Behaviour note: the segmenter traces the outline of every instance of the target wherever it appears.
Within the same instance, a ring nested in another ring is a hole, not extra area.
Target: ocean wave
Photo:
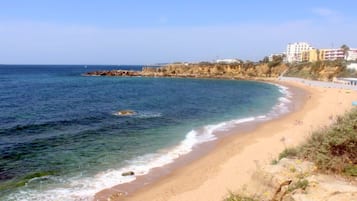
[[[292,99],[291,101],[293,95],[291,91],[290,91],[288,87],[276,84],[273,84],[279,88],[279,92],[283,95],[282,96],[278,98],[278,102],[277,103],[267,115],[270,118],[275,118],[282,115],[287,113],[290,112],[289,105],[292,101]]]

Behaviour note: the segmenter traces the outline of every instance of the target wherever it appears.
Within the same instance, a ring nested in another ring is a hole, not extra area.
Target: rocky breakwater
[[[141,72],[139,71],[120,70],[119,70],[102,70],[104,71],[100,71],[88,72],[83,75],[88,76],[126,76],[130,77],[137,76],[141,76]]]

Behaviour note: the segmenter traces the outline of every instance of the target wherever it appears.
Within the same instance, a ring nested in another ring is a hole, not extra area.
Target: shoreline
[[[292,112],[280,118],[265,122],[252,131],[247,131],[238,135],[230,135],[218,141],[214,148],[203,156],[162,176],[155,182],[145,186],[126,196],[112,195],[111,200],[222,200],[229,190],[233,191],[249,181],[251,175],[258,166],[268,163],[286,146],[294,146],[302,142],[311,131],[329,125],[331,122],[330,116],[340,115],[351,108],[351,101],[357,99],[356,93],[345,93],[348,90],[327,88],[311,87],[299,83],[278,81],[274,83],[296,87],[305,91],[309,96],[297,111]],[[103,200],[104,197],[99,197],[100,192],[95,199]],[[114,187],[112,192],[118,193],[118,189]],[[296,124],[296,121],[303,122],[302,125]],[[257,154],[258,149],[261,153]],[[109,196],[108,192],[104,193]]]
[[[277,103],[268,113],[264,114],[265,118],[259,120],[259,117],[255,117],[255,120],[241,123],[238,124],[233,127],[223,131],[215,131],[214,136],[218,139],[211,141],[205,142],[202,144],[196,145],[191,152],[176,159],[173,162],[160,167],[156,167],[150,170],[147,174],[136,176],[135,180],[128,183],[119,184],[96,193],[94,200],[107,200],[108,197],[114,198],[125,197],[125,196],[134,194],[147,186],[150,186],[170,175],[177,170],[183,168],[187,165],[189,165],[197,160],[208,155],[217,148],[217,144],[220,144],[225,138],[229,138],[233,135],[237,136],[252,132],[258,127],[268,122],[282,118],[301,107],[303,100],[307,96],[304,91],[294,86],[288,86],[275,82],[264,82],[267,84],[271,84],[277,86],[284,95],[280,97],[286,100],[286,99],[290,99],[289,104],[279,99]],[[288,111],[281,111],[285,107],[287,107]],[[286,92],[285,86],[288,88]],[[292,101],[293,97],[296,101]]]

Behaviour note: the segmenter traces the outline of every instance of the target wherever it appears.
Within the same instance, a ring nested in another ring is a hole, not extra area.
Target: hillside
[[[166,66],[159,68],[143,68],[142,72],[144,76],[151,76],[174,77],[193,77],[216,78],[229,78],[244,79],[256,77],[277,77],[288,68],[285,64],[281,64],[273,67],[266,64],[255,64],[250,62],[244,63],[227,64],[219,63],[206,63],[202,62],[197,64],[170,64]]]
[[[98,71],[86,73],[85,75],[90,76],[134,76],[157,77],[183,77],[206,78],[211,78],[234,79],[251,79],[257,77],[267,78],[268,77],[277,77],[287,69],[287,65],[283,64],[272,66],[267,63],[263,63],[255,64],[251,62],[230,64],[218,63],[212,63],[202,62],[197,64],[183,64],[185,63],[170,64],[163,67],[145,67],[140,71],[115,70],[107,71]]]
[[[346,69],[346,64],[342,61],[321,61],[310,63],[287,64],[283,63],[281,59],[277,59],[270,62],[261,62],[257,63],[249,62],[234,63],[230,64],[222,63],[211,63],[207,62],[195,63],[175,63],[160,67],[145,67],[140,71],[117,70],[105,71],[99,71],[86,73],[85,75],[92,76],[134,76],[157,77],[181,77],[204,78],[240,79],[271,78],[276,78],[285,72],[285,76],[296,77],[315,80],[330,81],[335,77],[355,77],[357,76],[356,72],[352,71]]]
[[[330,81],[335,77],[356,77],[356,72],[352,70],[348,70],[346,67],[346,63],[342,60],[337,60],[333,61],[326,61],[308,62],[302,63],[290,64],[288,69],[290,69],[286,72],[285,76],[293,77],[297,77],[307,79],[325,81]]]
[[[318,201],[357,200],[357,121],[357,108],[342,117],[335,118],[335,123],[329,128],[324,128],[319,131],[314,132],[306,142],[298,147],[285,149],[279,156],[279,160],[273,160],[271,164],[258,169],[253,176],[251,182],[245,185],[238,194],[232,194],[224,201],[307,201],[311,200]]]

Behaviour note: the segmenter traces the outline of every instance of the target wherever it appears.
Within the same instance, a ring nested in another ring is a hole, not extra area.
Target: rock
[[[309,186],[307,189],[308,193],[304,192],[296,192],[290,195],[285,201],[306,201],[310,200],[323,201],[357,201],[357,186],[350,183],[341,178],[329,175],[318,174],[316,175],[312,175],[306,178],[307,181],[309,181]]]
[[[258,170],[254,173],[251,181],[246,186],[242,193],[249,196],[254,196],[258,195],[259,200],[269,201],[273,200],[278,201],[348,201],[357,201],[357,187],[356,182],[350,182],[341,177],[321,174],[317,173],[315,165],[313,163],[296,159],[287,159],[285,158],[280,160],[278,164],[265,166]]]
[[[123,171],[122,176],[132,176],[136,174],[132,171],[127,171],[129,172],[124,172]]]
[[[122,110],[117,112],[114,114],[121,116],[131,116],[136,114],[136,112],[132,110]]]
[[[113,70],[107,71],[109,70],[102,70],[104,71],[100,71],[88,72],[83,75],[88,76],[117,76],[128,77],[137,76],[141,76],[141,72],[137,71],[121,70]]]

